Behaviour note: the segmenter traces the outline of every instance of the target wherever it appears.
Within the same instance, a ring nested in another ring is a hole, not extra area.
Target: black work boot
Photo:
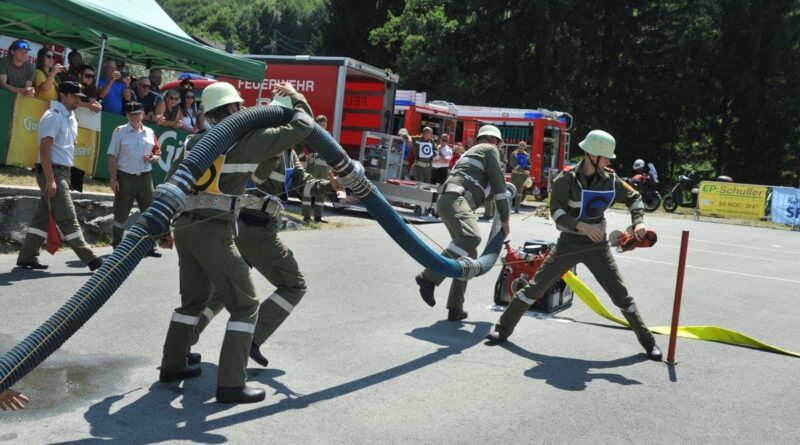
[[[467,318],[468,317],[468,313],[462,309],[455,309],[457,310],[450,309],[448,312],[448,318],[447,316],[448,321],[459,321]]]
[[[88,268],[89,266],[90,271],[94,271],[101,267],[103,263],[103,259],[99,257],[97,257],[88,263]]]
[[[48,268],[49,266],[39,262],[38,257],[34,257],[32,260],[24,261],[17,261],[16,265],[21,268],[32,269],[43,270]]]
[[[254,403],[262,401],[265,399],[265,391],[262,389],[254,388],[246,386],[236,387],[229,387],[217,386],[216,397],[218,403]]]
[[[188,366],[183,370],[175,372],[160,371],[159,378],[160,382],[168,383],[180,380],[185,380],[201,376],[202,371],[200,367],[195,365],[190,365],[192,366]]]
[[[250,358],[263,367],[267,367],[269,362],[267,358],[262,354],[258,345],[254,341],[251,345],[249,355]]]
[[[420,273],[414,278],[419,287],[419,291],[421,296],[425,303],[432,307],[436,304],[434,296],[435,284]]]
[[[662,351],[660,349],[657,345],[653,345],[653,346],[649,348],[645,348],[645,350],[649,359],[655,361],[662,361],[663,355],[662,356]]]
[[[492,345],[496,345],[507,341],[507,335],[502,333],[498,331],[493,331],[485,337],[487,341],[487,344]]]
[[[190,365],[195,365],[201,363],[202,359],[202,355],[200,353],[192,352],[190,351],[187,355],[187,364]]]

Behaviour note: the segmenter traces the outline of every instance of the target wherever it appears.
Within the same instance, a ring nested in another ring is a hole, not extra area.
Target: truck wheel
[[[670,213],[675,211],[678,207],[676,202],[673,196],[669,195],[663,199],[663,207],[665,211],[670,212]]]

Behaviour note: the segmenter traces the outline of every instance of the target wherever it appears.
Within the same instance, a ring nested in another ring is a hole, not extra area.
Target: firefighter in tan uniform
[[[251,403],[263,400],[266,392],[245,385],[247,361],[258,316],[258,302],[248,266],[235,245],[236,216],[233,210],[238,207],[247,182],[259,164],[281,153],[310,134],[313,127],[313,118],[304,97],[287,82],[276,86],[275,94],[289,97],[295,112],[293,120],[285,126],[255,130],[246,135],[215,160],[214,165],[194,184],[198,194],[189,196],[186,210],[177,217],[174,227],[174,244],[178,251],[180,270],[180,285],[182,305],[175,310],[167,334],[161,366],[160,380],[168,382],[200,376],[200,367],[187,363],[187,356],[198,324],[212,292],[217,292],[230,316],[221,350],[218,370],[216,400],[223,403]],[[204,89],[205,117],[213,125],[239,110],[242,100],[235,88],[228,83],[218,82]],[[191,148],[202,136],[195,136],[188,143],[186,148]],[[168,246],[172,240],[168,237],[162,244]]]
[[[481,219],[485,220],[489,220],[493,219],[495,214],[496,204],[493,199],[488,199],[484,204],[484,213]],[[500,160],[501,169],[505,178],[506,169],[508,162],[508,158],[505,146],[502,145],[498,147],[498,151]]]
[[[30,222],[23,246],[19,253],[16,263],[18,267],[34,269],[47,269],[48,266],[39,262],[38,258],[41,248],[47,237],[48,223],[48,213],[52,212],[55,221],[65,242],[69,245],[82,261],[93,271],[101,266],[103,260],[94,254],[84,239],[70,194],[71,176],[70,172],[74,159],[74,148],[78,132],[78,124],[73,112],[85,95],[81,93],[79,85],[75,82],[62,82],[59,86],[59,101],[53,103],[40,120],[38,130],[39,147],[36,168],[36,176],[38,185],[43,194]]]
[[[491,197],[496,200],[504,233],[507,237],[510,232],[509,223],[509,204],[507,198],[504,176],[501,169],[498,148],[502,146],[502,136],[498,128],[489,124],[480,128],[477,138],[478,143],[465,153],[454,166],[446,182],[441,186],[436,208],[452,239],[452,243],[447,246],[443,253],[452,259],[467,256],[477,259],[477,249],[481,241],[480,231],[473,211]],[[455,321],[465,319],[468,314],[463,309],[464,297],[467,281],[457,277],[452,282],[448,299],[448,320]],[[435,306],[434,289],[446,278],[431,270],[427,269],[415,277],[423,300],[430,306]]]
[[[281,226],[281,205],[277,197],[290,189],[301,189],[311,182],[316,192],[325,193],[338,189],[338,184],[327,180],[317,180],[304,170],[294,150],[288,149],[282,154],[260,164],[252,177],[253,186],[248,188],[248,194],[242,197],[239,218],[239,232],[235,239],[236,245],[245,261],[261,273],[277,289],[260,304],[257,322],[250,350],[250,357],[265,368],[269,362],[260,351],[260,347],[288,317],[306,293],[305,281],[291,250],[282,243],[278,236]],[[209,301],[198,326],[193,344],[210,321],[224,306],[216,292]]]
[[[610,159],[614,159],[615,141],[611,135],[601,130],[592,130],[579,145],[586,153],[585,158],[573,169],[560,173],[554,181],[551,196],[550,208],[552,217],[561,233],[557,244],[529,283],[516,294],[496,325],[495,331],[486,336],[490,343],[497,343],[507,340],[524,313],[536,300],[540,299],[559,277],[579,263],[583,263],[592,273],[627,320],[650,359],[661,360],[662,354],[636,307],[633,297],[629,295],[607,242],[604,212],[615,202],[624,202],[630,210],[635,237],[640,240],[647,232],[643,222],[644,208],[640,194],[620,179],[612,170],[606,168]]]
[[[121,242],[129,215],[135,201],[140,211],[144,212],[154,200],[153,180],[151,176],[152,164],[160,160],[160,149],[157,138],[153,130],[143,125],[144,107],[140,102],[128,102],[126,106],[126,113],[129,123],[118,127],[114,131],[107,151],[110,180],[110,186],[114,194],[114,219],[112,245],[116,246]],[[154,246],[147,256],[161,257],[161,253]]]
[[[515,213],[519,213],[519,209],[524,196],[523,192],[525,183],[530,180],[531,157],[527,149],[527,145],[525,141],[520,141],[517,148],[512,154],[510,160],[510,164],[512,168],[511,175],[511,183],[516,187],[517,193],[514,200],[513,209]]]
[[[429,127],[424,127],[422,135],[412,137],[411,148],[408,161],[413,179],[418,182],[431,183],[432,167],[432,161],[436,148],[435,142],[433,139],[433,130]]]
[[[305,182],[305,187],[300,189],[302,202],[301,211],[304,223],[310,223],[313,209],[313,213],[314,221],[320,223],[328,223],[322,219],[326,192],[320,191],[325,187],[316,187],[313,180]],[[317,153],[305,147],[306,155],[306,166],[305,171],[318,180],[328,180],[331,174],[331,170],[327,163]],[[323,128],[327,128],[327,116],[320,115],[315,118],[316,123]]]

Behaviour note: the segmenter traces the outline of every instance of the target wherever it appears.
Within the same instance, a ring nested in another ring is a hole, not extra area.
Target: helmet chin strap
[[[593,155],[589,155],[589,159],[591,164],[593,165],[596,174],[597,173],[599,172],[599,168],[598,163],[599,165],[599,160],[600,156],[596,156],[595,158],[597,159],[592,159],[593,157]]]

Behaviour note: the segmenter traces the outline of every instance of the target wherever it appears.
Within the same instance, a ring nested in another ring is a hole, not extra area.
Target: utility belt
[[[187,196],[187,203],[184,211],[190,212],[197,210],[216,210],[222,212],[227,212],[237,214],[243,210],[254,212],[263,213],[274,218],[280,217],[283,207],[279,200],[270,194],[263,197],[252,195],[225,195],[206,193],[199,193],[199,194]]]
[[[576,230],[571,230],[564,226],[557,225],[557,229],[562,232],[561,237],[567,240],[578,241],[585,241],[589,239],[587,235]],[[596,222],[583,221],[579,221],[596,228],[603,232],[605,237],[607,226],[607,221],[604,219]]]
[[[118,170],[118,175],[123,175],[135,177],[150,175],[150,174],[152,172],[148,171],[137,173],[130,173],[120,170]]]
[[[449,193],[464,197],[467,201],[471,208],[471,209],[475,210],[478,206],[477,206],[472,193],[464,187],[456,184],[444,183],[439,188],[438,193],[441,194]]]
[[[431,166],[431,162],[415,161],[414,165],[416,166],[423,167],[429,167]]]
[[[57,164],[52,164],[53,171],[54,170],[64,170],[68,171],[72,168],[70,167]],[[37,173],[43,173],[43,168],[41,164],[40,163],[36,163],[35,165],[35,169]]]

